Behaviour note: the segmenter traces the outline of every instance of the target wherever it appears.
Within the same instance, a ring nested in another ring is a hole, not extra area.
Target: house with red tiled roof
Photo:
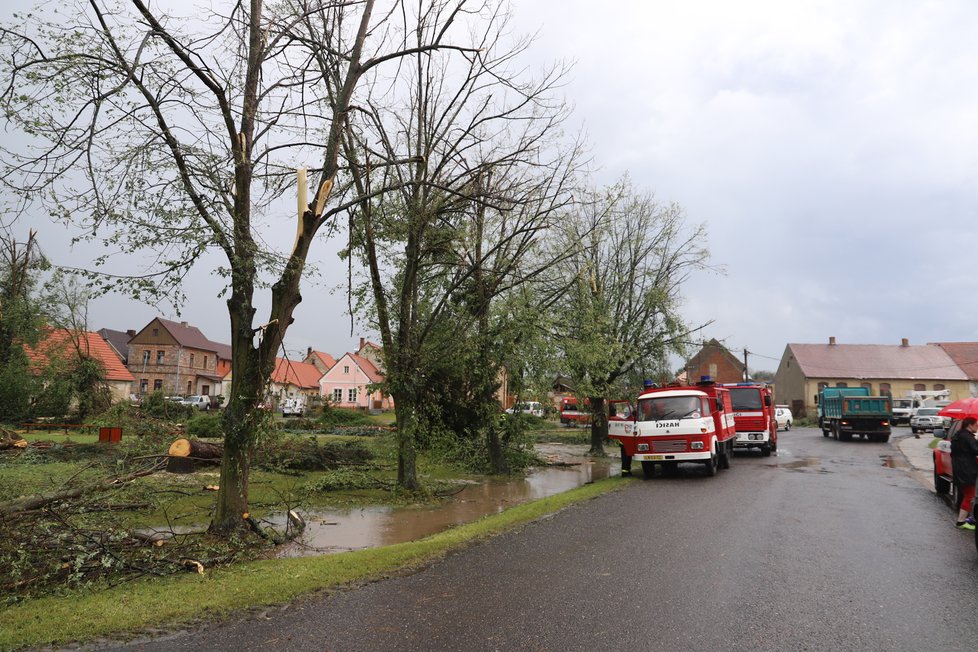
[[[162,391],[168,395],[217,395],[222,393],[223,376],[230,371],[231,347],[211,341],[197,328],[187,323],[155,318],[128,341],[128,368],[137,381],[138,394],[144,394],[154,391]]]
[[[938,342],[929,344],[942,348],[955,363],[964,373],[969,382],[970,396],[978,396],[978,342]]]
[[[270,386],[269,393],[278,399],[291,398],[301,395],[318,398],[320,394],[319,380],[323,375],[315,365],[308,363],[290,360],[283,358],[277,358],[275,367],[270,378]]]
[[[24,346],[32,368],[37,372],[51,365],[62,363],[69,366],[80,356],[98,361],[104,369],[105,381],[111,393],[113,402],[128,400],[134,379],[118,355],[99,333],[84,331],[72,331],[65,329],[49,329],[35,347]]]
[[[838,344],[835,337],[830,337],[827,344],[806,344],[788,343],[775,376],[775,398],[777,403],[789,405],[796,417],[815,415],[815,398],[822,387],[867,387],[873,395],[905,396],[914,391],[930,391],[949,390],[951,401],[971,396],[972,385],[967,375],[943,347],[936,345],[911,345],[906,338],[898,345],[856,344]]]
[[[310,346],[307,349],[307,354],[303,362],[314,365],[323,375],[337,363],[334,357],[328,353],[314,350]]]
[[[341,357],[319,381],[321,395],[333,405],[339,407],[359,409],[388,410],[393,408],[393,400],[375,386],[384,381],[384,376],[373,361],[359,354],[348,352]]]

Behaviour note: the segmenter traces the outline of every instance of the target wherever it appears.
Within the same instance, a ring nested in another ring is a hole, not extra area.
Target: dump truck
[[[871,396],[868,388],[862,387],[853,388],[828,387],[821,389],[817,397],[817,411],[818,423],[825,437],[832,436],[838,440],[849,441],[855,435],[860,435],[873,441],[888,442],[891,432],[892,404],[890,396]]]

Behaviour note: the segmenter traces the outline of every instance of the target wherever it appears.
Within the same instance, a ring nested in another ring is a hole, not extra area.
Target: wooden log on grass
[[[219,464],[223,453],[223,444],[211,443],[181,438],[174,441],[169,448],[168,455],[167,472],[179,474],[186,474],[196,472],[198,465]]]
[[[211,443],[183,438],[174,441],[169,448],[168,455],[172,457],[192,458],[199,460],[220,460],[223,453],[223,445],[218,443]]]

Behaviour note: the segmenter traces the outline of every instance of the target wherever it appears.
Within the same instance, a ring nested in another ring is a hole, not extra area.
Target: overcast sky
[[[897,344],[905,337],[913,343],[978,340],[970,299],[978,282],[972,267],[978,239],[978,3],[967,1],[714,2],[616,1],[601,6],[580,0],[515,0],[515,30],[538,33],[531,66],[561,58],[576,63],[565,95],[574,108],[572,127],[586,132],[600,181],[609,184],[627,171],[636,187],[652,189],[660,200],[681,203],[690,222],[706,224],[713,263],[724,273],[699,273],[684,287],[684,313],[689,323],[713,322],[702,335],[719,339],[738,355],[747,347],[752,369],[775,370],[787,342],[821,342]],[[327,288],[340,280],[334,254],[342,243],[333,241],[317,249],[328,279],[305,292],[286,342],[293,352],[309,346],[337,354],[354,347],[363,328],[355,326],[351,337],[343,292],[330,294]],[[207,268],[195,272],[183,317],[213,339],[227,343],[228,316]],[[117,298],[100,299],[91,305],[89,326],[122,329],[143,327],[158,312]],[[37,218],[44,249],[57,264],[82,264],[85,253],[65,247],[66,231]]]

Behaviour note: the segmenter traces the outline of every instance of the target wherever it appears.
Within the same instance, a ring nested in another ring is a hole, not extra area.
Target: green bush
[[[212,413],[198,412],[191,417],[186,423],[186,430],[188,434],[203,438],[223,438],[224,434],[222,428],[221,415]]]
[[[143,397],[139,407],[144,414],[159,419],[178,421],[186,420],[194,414],[194,409],[189,406],[167,400],[161,391],[156,391]]]
[[[332,407],[327,405],[323,405],[322,412],[318,419],[320,424],[325,425],[365,425],[373,423],[367,414],[363,412]]]

